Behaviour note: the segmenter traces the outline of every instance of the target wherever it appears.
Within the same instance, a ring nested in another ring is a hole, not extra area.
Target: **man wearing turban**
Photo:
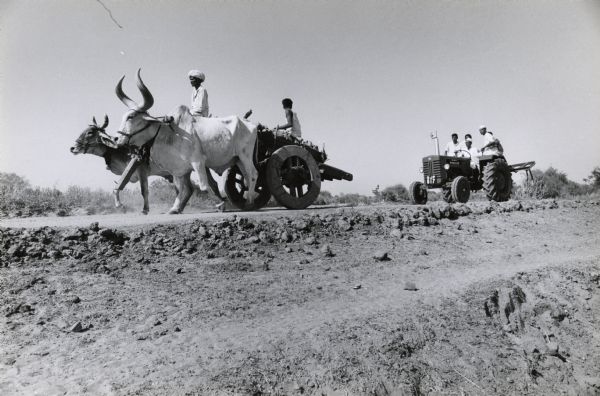
[[[197,70],[191,70],[188,74],[190,83],[194,89],[192,94],[191,107],[190,112],[191,110],[192,115],[197,116],[208,117],[209,113],[208,96],[206,89],[201,85],[205,79],[205,74]]]

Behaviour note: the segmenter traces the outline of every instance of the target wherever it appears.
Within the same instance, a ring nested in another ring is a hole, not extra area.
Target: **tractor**
[[[471,166],[472,160],[468,151],[460,151],[459,155],[465,155],[465,157],[440,155],[437,134],[432,134],[432,138],[436,140],[437,154],[422,158],[423,182],[417,181],[411,183],[408,190],[410,199],[413,204],[426,204],[428,189],[441,189],[444,201],[451,203],[466,203],[469,199],[471,191],[484,190],[488,199],[493,201],[500,202],[509,200],[512,192],[512,173],[523,170],[527,173],[527,178],[533,178],[531,168],[535,165],[534,161],[509,165],[503,156],[487,155],[480,156],[473,160],[475,166]]]

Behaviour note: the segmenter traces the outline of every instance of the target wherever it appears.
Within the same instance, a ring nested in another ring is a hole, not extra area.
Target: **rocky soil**
[[[79,228],[0,228],[0,385],[0,394],[329,394],[598,394],[600,390],[600,332],[597,325],[600,306],[600,204],[592,201],[512,201],[502,204],[475,202],[464,205],[433,204],[428,206],[368,207],[277,213],[269,216],[233,214],[173,224],[153,224],[114,228],[95,223]]]

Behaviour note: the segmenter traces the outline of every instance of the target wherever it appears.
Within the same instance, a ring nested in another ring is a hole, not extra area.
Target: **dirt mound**
[[[467,309],[457,307],[455,302],[449,301],[452,312],[460,312],[459,319],[449,318],[450,344],[456,349],[455,354],[462,357],[454,362],[453,367],[468,379],[474,379],[472,384],[464,383],[472,391],[483,390],[487,393],[512,393],[559,394],[578,389],[585,394],[593,394],[600,391],[598,377],[594,372],[600,363],[600,356],[594,351],[600,344],[587,345],[594,337],[595,328],[593,318],[599,311],[596,301],[600,298],[598,280],[598,264],[575,269],[555,267],[529,272],[521,272],[510,279],[492,284],[475,285],[463,296]],[[494,359],[481,359],[491,352],[496,350]]]
[[[19,229],[0,229],[0,266],[41,259],[56,259],[67,257],[86,262],[100,257],[120,257],[124,255],[149,256],[164,254],[205,254],[211,258],[233,255],[243,256],[257,251],[255,244],[278,244],[290,242],[304,242],[310,245],[325,239],[340,237],[353,230],[365,228],[375,234],[380,235],[391,232],[395,237],[412,237],[401,230],[414,226],[434,226],[444,219],[454,220],[461,216],[507,213],[517,211],[527,211],[559,208],[559,204],[553,200],[519,202],[515,201],[499,203],[477,202],[466,204],[435,203],[431,205],[410,207],[397,210],[370,210],[366,213],[343,209],[336,213],[323,216],[313,214],[295,218],[283,216],[272,222],[235,215],[231,218],[210,222],[196,221],[191,225],[183,227],[179,225],[160,225],[133,232],[126,232],[109,228],[100,228],[99,223],[92,223],[89,227],[67,230],[45,227],[33,230]],[[566,207],[571,207],[572,203],[565,203]]]
[[[443,394],[598,394],[600,349],[594,320],[600,313],[600,208],[596,203],[565,201],[508,202],[500,204],[474,202],[463,205],[436,204],[410,207],[362,207],[325,212],[295,213],[269,219],[231,215],[208,221],[118,229],[97,224],[79,228],[0,229],[0,351],[0,394],[286,394],[336,395]]]

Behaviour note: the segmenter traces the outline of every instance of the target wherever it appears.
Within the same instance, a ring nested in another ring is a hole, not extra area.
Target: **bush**
[[[0,217],[13,216],[30,216],[54,213],[60,216],[70,215],[79,210],[86,214],[121,212],[125,209],[115,207],[112,192],[99,189],[91,189],[87,187],[69,186],[64,193],[54,188],[48,188],[32,187],[26,179],[13,173],[0,173]],[[161,206],[171,206],[176,196],[175,187],[162,178],[152,182],[150,186],[150,205]],[[142,204],[139,182],[125,189],[120,194],[121,200],[126,208],[140,208]],[[212,194],[200,194],[196,186],[188,206],[199,208],[211,208],[220,201]]]
[[[534,178],[533,180],[531,179],[526,180],[520,185],[514,186],[512,196],[516,199],[543,199],[546,194],[545,186],[542,178]]]
[[[336,203],[347,204],[354,206],[361,204],[367,204],[371,203],[369,197],[354,193],[350,194],[341,194],[338,196],[336,196]]]
[[[523,182],[521,186],[516,186],[513,197],[518,198],[531,198],[536,199],[559,198],[570,198],[588,194],[593,191],[593,186],[581,184],[568,179],[567,174],[552,167],[550,167],[544,171],[538,170],[532,171],[533,176],[533,180],[529,179]]]
[[[409,198],[408,191],[404,185],[400,184],[398,184],[391,186],[387,187],[381,192],[382,200],[390,202],[408,202]]]
[[[321,190],[316,200],[315,199],[314,205],[329,205],[335,203],[335,199],[331,193],[329,191]]]
[[[151,203],[154,203],[164,205],[172,205],[175,199],[177,194],[175,185],[162,178],[155,180],[149,185]],[[204,209],[209,208],[214,208],[216,204],[221,202],[211,191],[208,193],[201,193],[199,187],[192,182],[194,191],[186,207],[191,207]],[[220,192],[221,196],[225,197],[225,192]]]
[[[29,182],[24,178],[14,173],[6,173],[0,172],[0,193],[10,194],[16,191],[21,191],[27,188],[31,187]]]
[[[585,183],[589,184],[590,188],[595,191],[600,189],[600,167],[595,167],[592,171],[590,175],[586,178],[584,180]]]
[[[373,199],[372,197],[365,196],[357,193],[333,195],[329,191],[322,190],[317,198],[313,204],[318,205],[345,204],[353,206],[364,204],[368,204],[372,203]]]

